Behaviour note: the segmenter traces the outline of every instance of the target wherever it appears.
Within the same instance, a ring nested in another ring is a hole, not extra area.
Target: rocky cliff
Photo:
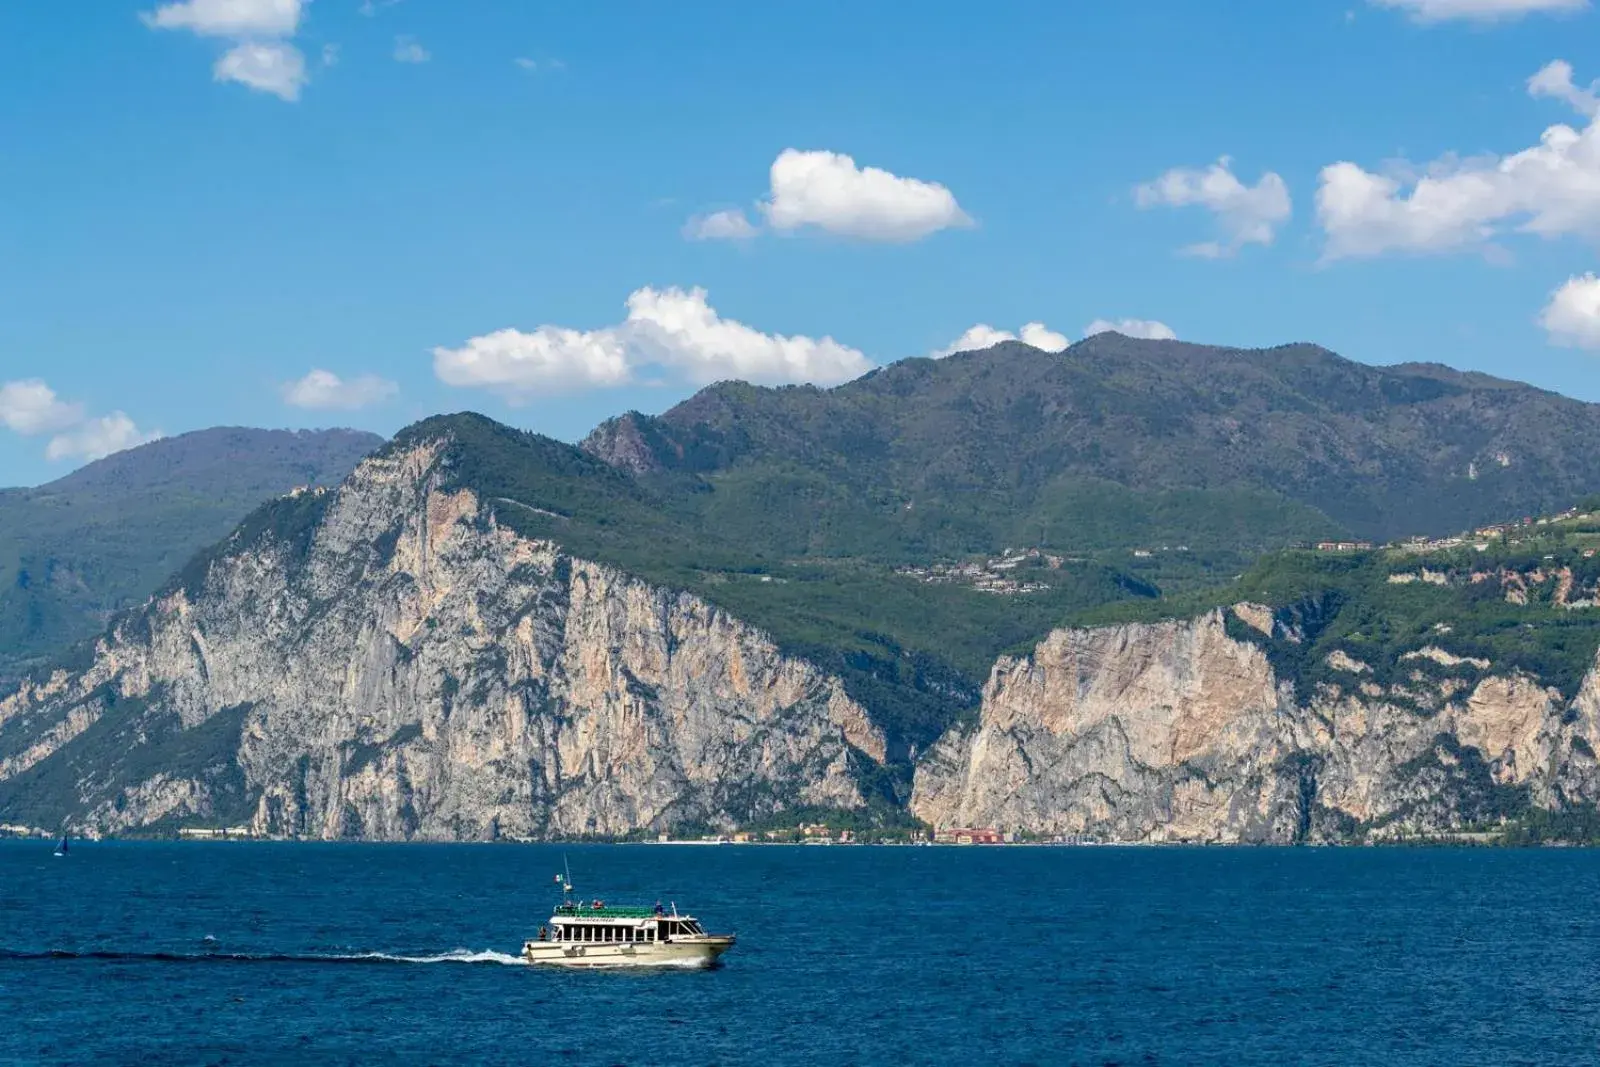
[[[1430,646],[1409,651],[1379,681],[1372,665],[1343,650],[1327,653],[1328,681],[1306,693],[1273,668],[1272,650],[1301,640],[1292,617],[1260,605],[1240,604],[1190,620],[1055,631],[1026,656],[1003,658],[988,679],[977,724],[949,732],[918,766],[911,805],[914,814],[938,826],[992,826],[1050,834],[1087,834],[1119,841],[1283,842],[1371,840],[1491,825],[1529,810],[1592,804],[1600,795],[1600,667],[1592,667],[1572,700],[1526,673]]]
[[[859,782],[885,759],[884,738],[837,679],[780,652],[766,636],[696,597],[655,587],[507,528],[495,513],[518,502],[487,500],[454,477],[446,440],[410,440],[366,460],[338,490],[300,492],[266,508],[146,606],[117,620],[81,662],[32,680],[0,701],[0,821],[104,832],[187,824],[248,824],[256,833],[317,838],[462,839],[610,834],[697,824],[727,825],[799,805],[855,808],[867,803]]]

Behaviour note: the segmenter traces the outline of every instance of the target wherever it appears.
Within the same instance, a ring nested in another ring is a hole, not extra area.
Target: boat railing
[[[654,908],[648,907],[620,906],[605,905],[597,908],[590,905],[561,904],[556,907],[555,914],[562,917],[631,918],[670,917],[657,912]]]

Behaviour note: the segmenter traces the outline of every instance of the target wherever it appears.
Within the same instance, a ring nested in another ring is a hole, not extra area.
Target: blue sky
[[[835,382],[874,364],[942,350],[977,324],[1064,344],[1098,321],[1139,320],[1189,341],[1250,346],[1312,340],[1367,363],[1438,360],[1600,401],[1600,285],[1590,282],[1600,228],[1600,133],[1590,81],[1600,76],[1600,15],[1583,0],[1248,0],[1226,5],[1167,0],[1106,4],[971,3],[751,5],[744,3],[537,5],[505,0],[193,0],[101,3],[0,6],[0,486],[45,482],[115,444],[212,425],[357,426],[388,433],[431,412],[470,409],[569,440],[625,408],[660,411],[716,377]]]

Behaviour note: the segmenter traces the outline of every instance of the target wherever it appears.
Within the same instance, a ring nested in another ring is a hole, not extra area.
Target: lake
[[[1439,1064],[1580,1064],[1600,1061],[1600,853],[1582,850],[395,845],[252,843],[83,843],[61,860],[46,842],[0,842],[0,1062],[714,1064]],[[565,855],[579,895],[617,903],[667,901],[740,938],[721,969],[703,972],[570,972],[526,967],[513,954],[549,915]]]

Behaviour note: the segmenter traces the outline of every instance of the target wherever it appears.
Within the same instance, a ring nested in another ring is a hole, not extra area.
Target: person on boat
[[[593,910],[602,910],[604,907],[604,902],[599,899],[594,899],[592,906]]]
[[[542,942],[548,940],[548,931],[546,925],[541,925],[538,932],[538,940]]]
[[[654,914],[657,916],[663,916],[665,913],[662,903],[658,900],[654,906]]]

